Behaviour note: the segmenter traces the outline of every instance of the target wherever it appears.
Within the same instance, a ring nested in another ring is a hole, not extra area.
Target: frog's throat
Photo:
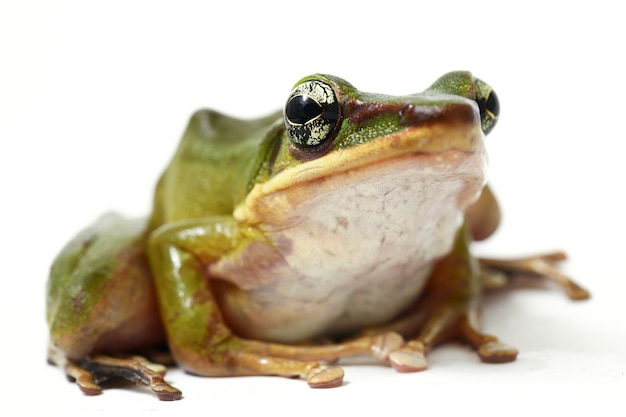
[[[250,224],[259,224],[262,220],[257,208],[263,198],[274,193],[293,187],[297,187],[327,177],[337,175],[352,170],[358,170],[377,163],[411,155],[430,157],[439,154],[443,156],[452,151],[457,154],[480,154],[485,165],[486,159],[484,144],[484,136],[478,124],[469,126],[464,124],[451,127],[436,124],[432,126],[409,129],[360,145],[345,149],[338,149],[320,158],[303,163],[285,170],[271,178],[266,182],[257,184],[252,188],[242,204],[235,208],[233,215],[236,220]]]

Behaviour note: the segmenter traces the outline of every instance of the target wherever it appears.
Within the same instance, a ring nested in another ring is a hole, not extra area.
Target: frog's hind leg
[[[142,383],[150,387],[159,399],[166,401],[177,400],[182,397],[181,391],[170,385],[163,379],[166,369],[163,365],[150,362],[145,358],[140,356],[118,357],[103,355],[93,355],[77,361],[72,360],[51,351],[49,355],[50,361],[62,367],[70,380],[74,381],[81,390],[87,395],[98,395],[102,393],[102,387],[98,384],[113,378],[123,378],[132,382]]]
[[[514,274],[529,274],[533,276],[544,277],[554,282],[563,288],[568,297],[573,300],[581,300],[588,299],[590,295],[589,291],[582,287],[558,269],[557,263],[566,259],[566,255],[562,252],[556,252],[535,256],[516,259],[505,259],[479,258],[479,262],[481,267],[481,273],[486,283],[496,284],[487,286],[496,287],[506,285],[507,279]],[[505,279],[496,278],[501,277]]]
[[[138,352],[164,342],[164,335],[157,307],[155,294],[145,252],[144,222],[125,219],[116,215],[107,215],[80,234],[63,249],[53,264],[48,285],[47,317],[50,330],[50,339],[48,355],[49,362],[58,366],[89,396],[101,393],[100,382],[115,377],[121,377],[148,385],[161,399],[168,400],[181,398],[181,392],[163,382],[164,366],[158,367],[141,358],[118,356],[116,352]],[[102,356],[102,352],[116,356]]]
[[[497,288],[507,284],[510,276],[517,273],[522,273],[550,279],[562,287],[571,300],[586,300],[590,295],[588,291],[576,283],[558,269],[556,264],[567,257],[561,252],[517,259],[501,259],[479,258],[477,264],[470,257],[461,231],[460,236],[452,253],[437,264],[424,295],[415,310],[390,329],[408,335],[412,329],[420,328],[418,335],[414,340],[422,344],[426,352],[437,343],[451,337],[457,337],[467,342],[475,348],[481,360],[487,363],[502,363],[516,360],[518,351],[502,342],[494,336],[483,333],[480,329],[479,318],[483,289]]]
[[[517,358],[518,352],[516,348],[509,346],[502,342],[495,336],[487,334],[481,332],[476,313],[473,312],[460,322],[459,327],[463,339],[469,343],[477,352],[482,362],[489,363],[505,363],[514,361]]]

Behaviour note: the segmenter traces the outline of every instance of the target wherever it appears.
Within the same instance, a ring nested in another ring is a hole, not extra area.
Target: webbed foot
[[[488,282],[495,283],[494,277],[501,276],[503,272],[507,278],[514,273],[523,273],[546,278],[556,283],[563,288],[568,297],[573,300],[582,300],[590,298],[590,292],[575,282],[569,277],[558,269],[557,263],[566,259],[566,254],[562,252],[555,252],[542,255],[528,257],[516,259],[505,259],[483,258],[478,258],[481,268],[481,272]],[[500,284],[502,285],[506,284],[506,280]],[[497,284],[487,286],[500,286]]]
[[[472,303],[461,306],[453,301],[446,300],[433,309],[424,310],[426,319],[422,324],[420,334],[410,343],[420,343],[425,351],[429,350],[436,344],[451,338],[455,338],[468,343],[474,348],[483,363],[505,363],[514,361],[519,353],[517,349],[506,344],[494,336],[481,332],[478,318],[479,314],[478,304]]]
[[[98,395],[102,393],[102,388],[99,384],[107,380],[120,377],[133,382],[142,383],[150,387],[160,400],[167,401],[178,400],[182,398],[182,392],[169,384],[163,378],[166,369],[163,365],[152,363],[140,356],[135,356],[124,358],[119,358],[103,355],[93,355],[76,361],[51,355],[50,362],[63,368],[69,379],[75,382],[86,395]]]

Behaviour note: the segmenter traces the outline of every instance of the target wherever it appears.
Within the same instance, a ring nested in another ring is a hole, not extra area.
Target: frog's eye
[[[474,82],[476,97],[476,101],[479,107],[480,112],[482,129],[484,134],[488,134],[494,127],[499,117],[500,107],[498,98],[494,90],[485,82],[475,77]]]
[[[335,92],[329,84],[318,80],[310,80],[297,85],[291,93],[285,106],[284,113],[284,120],[288,135],[292,143],[300,149],[316,149],[329,142],[336,136],[341,118],[341,110]]]

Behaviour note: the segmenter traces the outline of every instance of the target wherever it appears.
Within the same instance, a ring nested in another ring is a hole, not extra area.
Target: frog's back
[[[151,225],[155,227],[163,223],[186,219],[230,214],[234,208],[245,196],[250,179],[254,177],[262,158],[262,144],[270,128],[281,117],[279,112],[259,119],[245,120],[232,117],[210,110],[200,110],[192,116],[176,153],[157,184]]]

